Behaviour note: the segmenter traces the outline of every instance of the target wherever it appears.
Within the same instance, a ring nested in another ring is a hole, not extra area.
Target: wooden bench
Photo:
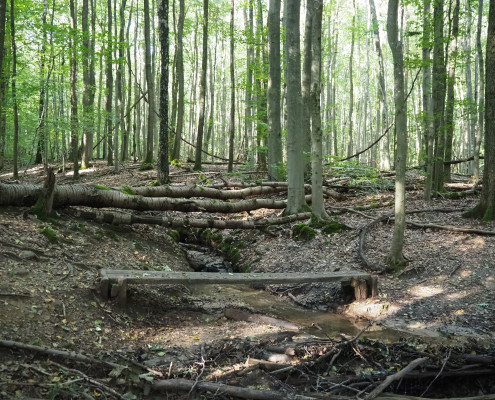
[[[128,284],[251,284],[289,284],[335,282],[340,282],[345,290],[353,290],[355,301],[362,301],[369,297],[377,297],[377,277],[369,274],[357,271],[310,273],[219,273],[197,272],[179,272],[100,269],[99,292],[104,299],[118,297],[119,303],[124,305],[126,301]]]

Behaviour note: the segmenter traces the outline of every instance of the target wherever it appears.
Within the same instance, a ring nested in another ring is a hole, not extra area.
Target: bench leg
[[[127,280],[123,278],[118,278],[117,283],[112,285],[110,293],[111,297],[118,297],[118,301],[121,306],[125,306],[126,304],[127,292]]]
[[[101,297],[106,300],[109,299],[110,295],[110,291],[109,280],[107,277],[103,277],[100,281],[98,285],[98,291]]]
[[[354,289],[354,296],[356,301],[363,301],[367,299],[368,295],[368,289],[366,280],[356,279],[351,280],[351,285]]]

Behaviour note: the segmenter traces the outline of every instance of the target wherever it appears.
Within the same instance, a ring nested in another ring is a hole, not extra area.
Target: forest
[[[495,399],[495,178],[495,1],[475,0],[0,0],[0,397],[67,399],[182,399],[389,399],[450,398],[480,400]]]

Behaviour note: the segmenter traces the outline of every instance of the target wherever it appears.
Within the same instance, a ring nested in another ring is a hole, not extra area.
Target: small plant
[[[313,239],[316,235],[315,230],[309,226],[304,223],[302,223],[295,225],[292,229],[292,236],[294,240],[303,241],[308,241]]]
[[[274,164],[272,166],[276,174],[279,181],[287,181],[287,164],[283,162],[278,162],[280,163]]]
[[[121,193],[122,192],[124,194],[130,195],[134,195],[132,188],[133,187],[131,187],[127,185],[122,185]]]
[[[168,234],[172,240],[178,243],[180,240],[180,235],[179,231],[175,230],[170,230],[169,229]]]
[[[153,168],[153,164],[151,163],[146,163],[144,162],[140,165],[139,170],[143,171],[150,170],[154,169]]]
[[[94,186],[96,189],[105,190],[112,190],[111,188],[106,186],[102,185],[95,184]]]
[[[172,166],[181,167],[182,167],[182,166],[181,162],[177,159],[175,159],[170,162],[170,163]]]
[[[51,243],[57,243],[58,241],[57,235],[55,230],[49,226],[45,226],[40,229],[40,233],[44,235]]]
[[[81,222],[83,223],[75,223],[72,225],[72,229],[75,231],[78,231],[82,233],[86,233],[87,231],[87,226],[85,222]]]
[[[332,234],[341,233],[345,226],[336,221],[331,221],[331,222],[327,224],[323,227],[322,232],[325,234]]]

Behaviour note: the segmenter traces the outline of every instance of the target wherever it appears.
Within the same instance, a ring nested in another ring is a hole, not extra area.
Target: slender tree
[[[106,93],[105,106],[106,115],[105,122],[105,127],[107,159],[107,163],[109,166],[113,165],[112,136],[111,137],[112,123],[113,119],[112,114],[113,86],[112,56],[112,4],[112,0],[107,0],[107,42],[105,66]]]
[[[206,81],[208,53],[208,6],[209,0],[203,0],[203,44],[202,63],[200,81],[199,108],[199,113],[197,135],[195,158],[194,170],[201,170],[202,166],[202,157],[203,139],[205,116]]]
[[[73,164],[74,178],[76,180],[79,176],[79,167],[78,163],[79,159],[78,148],[78,141],[79,137],[78,132],[79,125],[78,118],[77,80],[77,27],[76,0],[70,0],[70,11],[72,23],[72,36],[69,41],[71,46],[70,53],[70,97],[71,111],[70,115],[71,139],[71,152]]]
[[[348,120],[349,128],[347,153],[347,157],[351,155],[353,151],[354,141],[353,122],[354,100],[354,88],[353,65],[355,42],[356,11],[355,0],[353,0],[353,9],[354,11],[352,19],[351,46],[351,50],[349,58],[349,65],[348,69],[349,77],[349,105]]]
[[[301,128],[301,111],[302,105],[301,94],[300,35],[299,21],[300,17],[300,0],[287,0],[285,9],[286,29],[287,73],[287,156],[288,178],[288,197],[287,206],[285,213],[288,215],[297,213],[305,209],[306,205],[304,195],[304,171],[302,139]]]
[[[283,160],[282,150],[281,113],[281,104],[280,100],[281,92],[281,71],[280,40],[280,0],[270,0],[269,6],[268,19],[269,45],[269,70],[268,93],[268,171],[270,180],[280,181],[279,171],[279,167]]]
[[[426,176],[424,193],[423,198],[428,201],[431,200],[434,168],[434,139],[435,135],[434,128],[434,115],[432,99],[432,71],[430,50],[431,44],[431,0],[424,0],[423,5],[423,37],[422,50],[423,72],[422,90],[423,108],[423,123],[425,150],[426,168]]]
[[[475,185],[480,181],[480,167],[479,158],[481,143],[482,142],[485,130],[484,121],[485,95],[485,75],[483,57],[483,53],[481,41],[481,35],[483,11],[483,0],[479,0],[478,5],[478,15],[476,39],[476,46],[479,71],[479,84],[478,119],[478,128],[474,152],[474,175]],[[490,2],[490,9],[494,5]]]
[[[14,156],[13,175],[14,179],[19,179],[18,168],[18,164],[19,158],[18,154],[19,140],[19,119],[18,114],[17,91],[17,87],[16,83],[17,77],[17,49],[15,23],[15,15],[14,0],[10,0],[10,25],[11,35],[12,57],[12,77],[11,88],[13,109],[14,129],[13,158]]]
[[[5,26],[6,18],[7,0],[0,0],[0,122],[0,170],[2,170],[4,166],[5,152],[5,123],[4,125],[5,117],[5,91],[6,93],[5,75],[3,69],[3,63],[5,52]]]
[[[231,10],[230,33],[230,68],[231,90],[231,103],[230,116],[229,139],[229,143],[228,172],[232,172],[233,168],[234,150],[235,124],[235,65],[234,52],[235,48],[234,35],[234,0],[231,0]]]
[[[311,109],[312,149],[312,156],[311,160],[312,164],[312,212],[315,217],[320,220],[328,219],[328,216],[325,210],[323,195],[322,158],[322,139],[321,106],[320,102],[321,92],[321,46],[322,26],[323,0],[313,0],[312,34],[311,45],[312,43],[311,78],[311,91],[310,96],[311,104],[310,111]]]
[[[88,22],[89,10],[89,0],[83,0],[82,9],[82,18],[81,22],[82,26],[83,53],[82,57],[83,79],[83,84],[84,88],[83,95],[83,142],[81,168],[85,168],[89,165],[92,154],[92,138],[94,126],[93,121],[93,106],[92,101],[94,101],[94,85],[91,84],[91,73],[90,66],[92,55],[91,42]]]
[[[178,85],[178,97],[177,124],[172,158],[178,160],[180,159],[180,151],[183,131],[184,115],[184,72],[183,49],[183,35],[185,15],[185,9],[184,0],[179,0],[179,14],[177,32],[177,47],[176,66]]]
[[[160,0],[158,7],[160,48],[161,52],[160,81],[160,104],[159,117],[160,121],[159,140],[159,147],[158,180],[161,185],[169,182],[169,163],[168,136],[169,128],[168,111],[169,107],[168,96],[168,87],[169,81],[168,77],[169,51],[169,31],[168,4],[168,0]]]
[[[387,259],[392,270],[404,263],[403,249],[405,226],[405,179],[407,155],[407,108],[405,94],[403,49],[403,43],[399,40],[398,17],[399,0],[389,0],[388,6],[387,23],[387,33],[389,45],[392,53],[394,65],[394,89],[395,123],[397,146],[395,161],[396,174],[395,185],[395,215],[394,228],[391,246]]]
[[[311,152],[311,106],[310,95],[311,87],[312,47],[312,21],[314,4],[314,0],[306,0],[306,9],[304,33],[304,45],[301,84],[302,108],[302,139],[305,175],[307,175],[311,168],[311,164],[309,155]]]
[[[486,78],[484,111],[485,119],[484,154],[484,167],[482,191],[480,200],[476,206],[464,215],[470,217],[480,218],[486,221],[490,221],[495,220],[495,2],[491,1],[489,9],[488,28],[486,51]]]
[[[148,93],[147,97],[148,103],[147,135],[147,142],[146,153],[144,161],[145,164],[150,164],[153,162],[154,140],[155,110],[155,93],[154,76],[152,72],[152,63],[150,31],[150,19],[149,0],[144,0],[144,28],[145,50],[145,70]]]
[[[447,94],[445,116],[445,151],[444,156],[446,160],[452,160],[452,151],[454,136],[454,120],[455,98],[454,88],[456,77],[456,67],[458,51],[459,20],[460,4],[460,0],[454,0],[453,18],[452,27],[452,39],[450,47],[449,64],[447,87]],[[444,166],[444,175],[443,180],[446,182],[450,182],[451,178],[451,173],[450,164]]]

